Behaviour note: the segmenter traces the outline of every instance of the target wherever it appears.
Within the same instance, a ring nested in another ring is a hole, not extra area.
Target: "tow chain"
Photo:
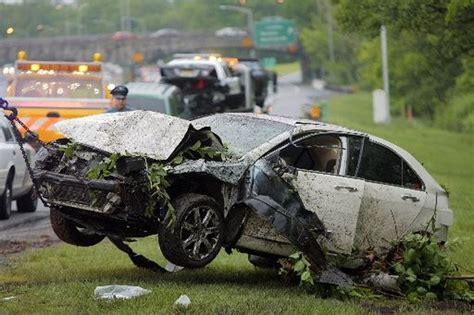
[[[20,132],[14,122],[16,122],[24,129],[26,133],[32,136],[35,141],[47,150],[50,150],[48,144],[39,139],[38,135],[30,130],[18,117],[18,110],[14,107],[10,107],[8,101],[0,97],[0,109],[11,112],[8,116],[5,112],[4,115],[9,121],[13,129],[15,138],[18,143],[30,177],[34,186],[35,192],[45,207],[51,207],[43,198],[39,192],[39,185],[37,180],[34,176],[32,168],[23,145],[23,140]],[[166,270],[154,262],[141,255],[135,253],[129,246],[125,244],[123,240],[110,236],[108,236],[112,243],[120,250],[126,253],[135,265],[138,267],[150,270],[156,272],[166,272]],[[75,177],[79,179],[76,175]]]
[[[25,131],[27,135],[28,134],[44,148],[48,149],[48,145],[44,142],[39,139],[38,135],[30,130],[18,117],[18,110],[14,107],[10,107],[8,101],[0,97],[0,109],[12,112],[8,116],[5,112],[4,115],[9,121],[12,126],[15,138],[19,146],[24,160],[28,171],[29,176],[33,184],[36,194],[42,202],[45,207],[50,207],[47,203],[39,193],[39,185],[37,180],[34,176],[32,168],[29,160],[23,145],[23,140],[20,132],[15,124],[16,121]]]

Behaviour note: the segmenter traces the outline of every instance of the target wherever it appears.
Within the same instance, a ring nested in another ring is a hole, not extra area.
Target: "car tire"
[[[9,218],[11,214],[12,202],[12,179],[11,181],[12,176],[9,176],[7,180],[5,188],[1,196],[0,197],[0,220],[5,220]]]
[[[35,212],[37,208],[38,200],[38,199],[35,188],[33,187],[32,187],[29,192],[25,195],[21,197],[16,200],[18,212],[22,213],[31,212]]]
[[[208,264],[216,257],[220,250],[224,237],[224,220],[220,206],[213,198],[204,195],[192,193],[182,194],[172,202],[176,212],[176,221],[173,229],[166,227],[166,222],[160,227],[159,236],[159,242],[160,248],[165,258],[177,265],[188,268],[201,268]]]
[[[81,231],[76,223],[69,219],[64,216],[59,209],[54,206],[50,208],[50,218],[52,227],[54,231],[58,238],[67,243],[73,245],[84,247],[92,246],[97,244],[102,241],[106,236],[92,233],[84,233],[84,231]]]

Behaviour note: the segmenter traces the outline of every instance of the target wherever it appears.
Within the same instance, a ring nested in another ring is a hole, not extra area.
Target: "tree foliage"
[[[426,0],[397,0],[391,1],[375,0],[357,1],[341,0],[337,7],[337,20],[345,31],[356,32],[366,38],[358,54],[360,65],[360,76],[365,87],[378,88],[382,85],[379,78],[381,77],[379,39],[380,25],[385,24],[388,30],[390,81],[390,92],[399,106],[411,106],[417,114],[431,117],[445,114],[449,109],[453,92],[459,93],[473,88],[472,82],[466,74],[467,68],[463,60],[471,58],[474,54],[474,33],[465,30],[474,29],[474,0],[452,0],[448,1]],[[469,106],[463,105],[464,113]]]

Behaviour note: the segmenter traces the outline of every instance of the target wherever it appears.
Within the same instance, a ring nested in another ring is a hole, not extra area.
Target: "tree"
[[[474,33],[467,31],[474,28],[474,0],[451,0],[447,1],[429,0],[395,0],[391,1],[375,0],[357,1],[341,0],[337,12],[337,19],[345,31],[357,32],[374,42],[364,45],[359,56],[366,57],[372,55],[376,61],[379,49],[376,44],[381,24],[386,25],[389,33],[389,43],[390,55],[389,60],[391,75],[391,93],[399,104],[413,106],[416,113],[432,117],[436,110],[436,106],[446,106],[448,94],[455,84],[455,78],[463,73],[462,59],[474,53]],[[378,66],[367,66],[367,59],[362,61],[364,71],[372,70],[375,77]],[[370,77],[369,73],[361,74],[362,78]]]

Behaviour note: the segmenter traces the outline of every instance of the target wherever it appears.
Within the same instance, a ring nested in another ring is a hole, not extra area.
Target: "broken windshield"
[[[243,116],[227,114],[221,114],[204,117],[194,120],[193,122],[211,127],[211,130],[220,137],[223,143],[229,145],[229,151],[234,155],[239,158],[254,149],[282,133],[291,130],[295,126],[279,122],[248,116]]]

